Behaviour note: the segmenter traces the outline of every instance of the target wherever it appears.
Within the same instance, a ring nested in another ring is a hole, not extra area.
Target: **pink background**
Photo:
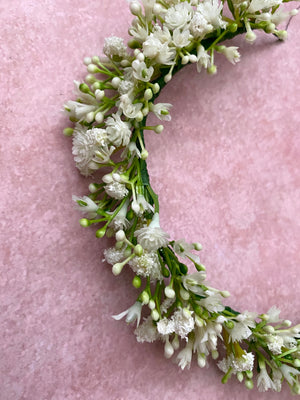
[[[68,122],[61,111],[63,103],[73,96],[72,80],[85,77],[83,57],[101,53],[104,38],[113,34],[125,37],[131,18],[125,0],[43,0],[4,0],[0,3],[1,105],[1,213],[0,342],[0,400],[96,400],[101,399],[122,400],[241,399],[289,399],[291,395],[287,387],[279,394],[248,391],[233,380],[227,385],[221,385],[221,374],[214,364],[202,371],[195,365],[188,371],[181,372],[175,364],[163,358],[162,343],[137,345],[131,327],[110,317],[129,307],[135,301],[136,293],[131,285],[132,273],[126,270],[119,278],[114,278],[108,265],[102,262],[102,250],[112,242],[95,238],[93,229],[85,230],[78,225],[79,216],[71,201],[71,194],[86,194],[88,181],[79,175],[72,162],[71,140],[60,134]],[[227,301],[237,309],[265,311],[274,304],[281,306],[283,317],[300,323],[299,268],[299,230],[300,198],[299,150],[300,96],[299,90],[300,17],[291,22],[288,41],[282,44],[262,33],[252,47],[239,38],[233,42],[241,47],[242,61],[235,66],[218,56],[218,75],[197,74],[195,66],[186,67],[163,92],[160,100],[173,103],[172,120],[160,136],[148,132],[149,167],[154,188],[160,193],[161,226],[173,236],[203,243],[202,261],[208,268],[208,279],[217,287],[230,290],[232,297]]]

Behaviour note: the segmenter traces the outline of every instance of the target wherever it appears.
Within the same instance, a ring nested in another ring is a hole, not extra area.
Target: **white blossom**
[[[234,64],[240,61],[240,54],[238,51],[238,47],[234,46],[227,47],[225,46],[221,46],[221,48],[220,52],[223,54],[224,54],[228,61]]]
[[[135,321],[137,321],[137,326],[139,326],[139,324],[141,316],[142,305],[138,300],[135,304],[125,311],[117,315],[112,316],[115,320],[119,320],[126,316],[126,321],[127,323],[131,323]]]
[[[155,213],[151,222],[149,226],[140,229],[135,231],[134,235],[137,239],[138,243],[146,250],[152,252],[150,251],[155,251],[162,247],[166,247],[169,241],[168,239],[169,235],[164,231],[160,228],[159,221],[159,214]]]
[[[254,358],[254,354],[245,352],[244,353],[241,357],[235,357],[232,353],[227,357],[222,360],[217,364],[221,371],[222,370],[225,374],[230,368],[232,369],[232,373],[235,374],[238,372],[248,371],[252,371],[253,370]]]
[[[127,122],[122,121],[120,117],[120,113],[118,111],[116,114],[112,114],[112,116],[107,118],[106,121],[106,129],[108,140],[112,143],[117,147],[123,146],[127,146],[129,143],[131,135],[131,124]]]
[[[78,97],[78,101],[69,100],[64,106],[67,115],[78,120],[79,122],[85,119],[88,114],[94,112],[98,109],[99,105],[98,101],[92,96],[90,94],[81,92],[79,88],[80,82],[74,80],[75,93]]]
[[[114,247],[107,249],[104,250],[104,256],[107,263],[113,265],[120,262],[124,260],[124,250],[120,249],[117,249]]]
[[[120,200],[124,198],[128,194],[128,190],[125,185],[125,184],[114,181],[108,184],[106,184],[104,188],[106,192],[110,197]]]
[[[119,107],[122,111],[125,116],[131,119],[135,119],[139,114],[143,106],[143,104],[141,103],[135,103],[134,105],[130,97],[126,94],[120,96],[120,102]]]
[[[197,7],[197,11],[202,14],[202,16],[206,19],[207,23],[212,25],[214,29],[220,28],[225,29],[227,25],[227,22],[222,20],[222,16],[221,14],[223,6],[222,2],[218,3],[220,2],[217,0],[204,0],[204,1],[200,3]]]
[[[257,314],[255,313],[251,313],[247,311],[245,311],[245,312],[238,315],[234,318],[238,321],[234,321],[234,326],[232,329],[228,329],[228,331],[231,341],[234,342],[236,341],[239,342],[244,339],[247,339],[252,334],[252,330],[249,328],[255,328],[256,325],[255,318],[257,318]]]
[[[202,296],[205,294],[204,290],[202,287],[206,278],[206,273],[202,271],[198,271],[196,272],[191,274],[185,275],[182,277],[182,281],[183,285],[186,290],[196,294]]]
[[[98,206],[91,198],[87,196],[79,197],[73,194],[72,199],[75,203],[76,202],[77,209],[88,215],[88,218],[93,218],[98,215],[97,214]]]
[[[124,44],[124,40],[121,38],[114,36],[112,36],[107,38],[106,37],[103,49],[104,54],[108,57],[111,58],[115,56],[119,56],[120,58],[124,58],[127,54],[126,47]]]
[[[268,319],[267,318],[268,323],[276,323],[280,321],[280,320],[279,316],[281,311],[276,306],[272,306],[268,311],[266,314]]]
[[[193,347],[193,340],[189,339],[187,343],[184,349],[183,349],[178,353],[177,357],[177,361],[179,366],[182,370],[186,368],[188,368],[189,369],[191,364]]]
[[[196,255],[192,253],[192,250],[194,250],[194,246],[192,244],[188,243],[183,240],[177,240],[179,241],[175,241],[173,246],[175,253],[181,257],[186,257],[190,259],[191,259],[198,264],[200,263],[200,258]]]
[[[282,353],[281,349],[284,344],[284,342],[283,338],[277,335],[268,335],[267,338],[267,346],[270,351],[274,354],[277,355]]]
[[[198,58],[197,65],[197,70],[200,74],[202,67],[207,68],[208,68],[210,62],[210,56],[202,45],[199,45],[197,49],[197,60]]]
[[[127,199],[124,204],[120,210],[110,223],[109,226],[114,228],[113,229],[116,231],[127,229],[130,225],[130,224],[126,217],[127,213],[128,206],[129,204],[129,200]]]
[[[254,13],[260,10],[263,10],[272,8],[273,6],[280,5],[282,2],[282,0],[252,0],[247,10],[250,13]]]
[[[154,324],[151,316],[150,316],[145,319],[143,323],[136,328],[134,332],[136,336],[136,338],[138,342],[142,343],[146,342],[151,343],[158,339],[158,332]]]
[[[222,297],[219,293],[215,293],[211,295],[210,295],[203,299],[197,301],[198,304],[205,308],[210,312],[219,312],[223,311],[225,307],[223,306],[222,301]]]
[[[169,111],[172,106],[172,104],[168,103],[159,103],[155,104],[151,103],[150,107],[150,111],[154,113],[155,116],[161,120],[170,121],[171,119],[171,115],[170,115]]]
[[[125,79],[123,80],[122,80],[118,87],[118,92],[122,95],[126,94],[126,95],[130,96],[134,87],[134,83],[131,80]]]
[[[174,5],[169,8],[165,15],[165,24],[169,29],[174,30],[177,28],[184,28],[190,21],[192,17],[193,9],[190,4],[186,1],[185,2]]]
[[[292,385],[297,382],[297,375],[300,375],[300,370],[290,366],[282,363],[280,367],[279,367],[282,374],[289,384]]]
[[[95,128],[87,130],[87,129],[78,124],[75,128],[73,134],[73,144],[72,151],[76,165],[82,174],[86,176],[90,175],[94,170],[98,169],[98,163],[107,162],[111,154],[115,149],[113,146],[110,147],[109,148],[105,131],[100,129]],[[104,158],[99,158],[100,153]]]
[[[158,257],[157,253],[153,251],[154,252],[145,252],[139,257],[134,257],[129,263],[130,266],[135,273],[141,276],[145,277],[149,276],[151,281],[159,280],[160,281],[164,279],[161,272],[161,268]]]
[[[154,70],[154,69],[151,65],[148,69],[145,62],[140,62],[139,60],[135,60],[132,62],[133,74],[134,78],[141,81],[145,82],[149,82],[153,74]]]
[[[148,36],[148,27],[143,27],[145,26],[141,25],[138,19],[134,19],[130,28],[129,29],[129,34],[134,37],[137,41],[142,42],[146,41],[146,40]]]
[[[176,28],[173,32],[173,44],[174,44],[176,48],[182,48],[187,47],[190,43],[190,32],[188,29],[182,30],[178,28]]]
[[[276,390],[276,388],[265,367],[264,367],[260,369],[260,371],[257,376],[257,385],[258,389],[260,392],[264,392],[270,389],[275,390]]]
[[[162,335],[170,335],[170,334],[174,333],[175,327],[174,322],[172,319],[162,318],[157,324],[157,328],[158,332]]]
[[[137,194],[136,199],[137,200],[132,201],[132,202],[131,206],[133,211],[138,215],[142,215],[145,211],[149,211],[154,212],[154,210],[153,206],[148,203],[145,198],[142,194]]]
[[[192,35],[197,39],[201,38],[202,39],[205,35],[213,30],[213,25],[207,21],[208,20],[204,17],[202,13],[198,12],[196,12],[193,17],[190,24],[189,28]]]
[[[193,317],[191,312],[188,309],[184,308],[180,308],[176,311],[175,311],[172,317],[172,321],[174,322],[174,332],[179,335],[182,339],[187,339],[187,335],[193,330],[195,325],[195,321]]]
[[[200,354],[209,355],[209,352],[216,351],[218,338],[222,338],[221,334],[222,330],[222,325],[213,321],[205,321],[202,326],[195,326],[195,334],[194,351],[196,351]]]
[[[156,37],[155,37],[153,33],[151,33],[147,40],[143,43],[143,52],[145,56],[151,59],[154,59],[158,64],[169,65],[173,63],[176,53],[176,52],[175,48],[170,48],[167,42],[163,43]]]

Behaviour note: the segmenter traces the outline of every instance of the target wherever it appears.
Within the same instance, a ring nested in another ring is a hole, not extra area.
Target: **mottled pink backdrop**
[[[1,106],[1,237],[0,392],[0,400],[103,400],[259,399],[289,399],[291,395],[286,387],[281,394],[248,391],[234,381],[227,385],[221,385],[221,372],[212,364],[209,369],[200,370],[195,364],[189,371],[181,372],[175,364],[163,358],[162,344],[137,344],[131,326],[113,320],[110,316],[124,310],[136,300],[135,289],[131,287],[132,274],[128,270],[117,278],[113,277],[110,267],[102,262],[102,250],[110,244],[95,238],[93,229],[85,230],[78,225],[79,216],[71,202],[71,194],[86,194],[88,181],[79,175],[72,162],[71,140],[61,134],[68,121],[61,111],[64,102],[73,96],[72,80],[85,77],[83,57],[101,53],[104,38],[112,34],[126,37],[131,18],[125,0],[9,0],[0,2]],[[300,17],[291,21],[288,42],[282,43],[261,33],[252,47],[239,38],[233,42],[241,47],[242,61],[235,67],[219,57],[217,76],[198,75],[194,66],[186,67],[161,94],[161,101],[173,103],[172,120],[160,136],[150,132],[146,139],[150,155],[149,164],[153,185],[160,195],[162,227],[174,237],[200,241],[203,245],[202,262],[207,266],[209,280],[219,288],[231,290],[229,304],[238,309],[265,311],[274,304],[281,306],[283,317],[300,322],[299,270],[300,192],[299,154],[300,96],[299,89]]]

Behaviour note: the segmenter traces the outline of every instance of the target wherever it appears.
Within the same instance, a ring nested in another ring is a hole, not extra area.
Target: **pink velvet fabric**
[[[109,239],[97,240],[92,229],[82,229],[78,223],[79,216],[71,201],[71,194],[85,195],[89,181],[79,175],[72,160],[70,139],[61,134],[68,121],[61,111],[64,102],[73,96],[73,79],[82,80],[86,72],[81,62],[84,57],[101,53],[104,38],[113,34],[126,38],[131,17],[125,0],[44,0],[11,0],[0,3],[1,33],[0,45],[1,61],[1,226],[0,329],[1,345],[0,368],[0,400],[91,400],[108,399],[112,400],[251,399],[287,399],[291,397],[287,387],[279,394],[248,391],[234,380],[225,386],[221,384],[221,373],[214,364],[201,370],[194,363],[189,371],[180,371],[176,364],[164,359],[162,343],[138,345],[132,332],[133,328],[110,317],[128,308],[136,300],[136,290],[131,286],[132,272],[125,270],[117,279],[103,260],[103,249],[111,245]],[[160,196],[162,227],[174,237],[203,243],[201,260],[207,267],[209,281],[217,287],[232,292],[228,304],[240,310],[266,311],[273,305],[279,305],[284,317],[300,322],[299,270],[300,194],[299,184],[300,68],[300,18],[295,17],[290,24],[288,42],[282,43],[261,33],[252,47],[241,38],[233,40],[241,48],[242,60],[235,66],[218,56],[218,75],[197,74],[195,66],[187,66],[163,91],[159,100],[173,104],[172,121],[165,125],[165,131],[159,136],[149,132],[146,138],[149,154],[149,168],[153,185]]]

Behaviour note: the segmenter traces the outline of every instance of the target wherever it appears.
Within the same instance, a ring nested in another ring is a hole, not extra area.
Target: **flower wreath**
[[[280,310],[275,307],[263,314],[247,311],[240,313],[222,304],[229,293],[207,285],[205,269],[194,251],[201,251],[200,243],[188,243],[183,240],[170,240],[168,235],[159,225],[159,198],[151,187],[146,162],[148,155],[144,142],[144,132],[148,130],[161,133],[164,125],[147,126],[146,118],[151,112],[161,121],[169,121],[171,104],[155,102],[161,90],[185,64],[195,63],[199,72],[204,67],[210,75],[218,72],[214,60],[215,53],[221,53],[233,64],[239,61],[240,55],[237,47],[219,44],[244,32],[246,41],[253,42],[256,38],[254,30],[259,29],[284,41],[287,35],[286,31],[277,29],[278,25],[297,13],[296,9],[289,11],[280,8],[281,0],[214,0],[131,0],[129,9],[135,17],[129,29],[132,38],[126,46],[121,38],[113,36],[106,39],[103,50],[105,57],[84,58],[88,73],[83,84],[75,81],[77,100],[65,103],[65,109],[75,128],[65,128],[64,134],[73,138],[73,153],[76,166],[87,177],[103,166],[111,169],[104,175],[101,182],[89,184],[90,195],[81,197],[72,196],[79,210],[87,215],[79,223],[84,227],[98,224],[97,237],[115,237],[116,245],[104,251],[105,260],[112,265],[112,273],[118,276],[127,264],[134,272],[133,285],[139,292],[135,303],[127,310],[113,317],[118,320],[126,316],[126,323],[137,322],[135,333],[138,342],[152,342],[160,339],[164,344],[164,357],[171,358],[175,352],[178,364],[182,369],[189,368],[194,353],[200,368],[205,367],[209,355],[214,360],[219,359],[218,344],[221,340],[227,353],[217,364],[224,374],[221,382],[225,383],[233,375],[249,389],[254,388],[253,368],[257,369],[256,383],[260,391],[272,390],[279,391],[285,379],[293,392],[300,395],[300,325],[292,326],[291,321],[279,319]],[[149,315],[140,323],[142,309],[149,309]],[[187,263],[192,263],[196,271],[189,274]]]

